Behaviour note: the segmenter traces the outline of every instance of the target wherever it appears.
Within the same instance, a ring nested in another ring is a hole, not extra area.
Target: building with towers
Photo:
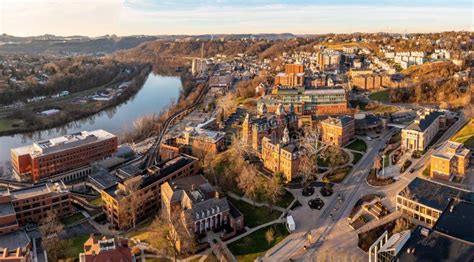
[[[281,140],[276,140],[266,136],[262,140],[262,146],[261,157],[265,168],[269,170],[275,174],[279,173],[282,174],[286,182],[291,181],[297,174],[298,169],[299,149],[297,145],[290,140],[289,132],[288,128],[285,128]]]
[[[275,113],[268,113],[265,105],[263,104],[258,107],[258,117],[252,117],[247,113],[242,125],[242,137],[243,141],[252,147],[257,152],[261,152],[262,139],[266,136],[270,138],[274,141],[279,141],[283,136],[286,127],[290,132],[296,130],[298,127],[298,118],[294,111],[294,108],[291,104],[287,113],[284,108],[280,103]]]

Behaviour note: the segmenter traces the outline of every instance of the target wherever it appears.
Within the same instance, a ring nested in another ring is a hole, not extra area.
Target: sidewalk
[[[234,199],[243,201],[254,206],[261,207],[263,206],[275,210],[282,212],[284,212],[287,210],[283,208],[278,206],[273,205],[273,206],[267,203],[262,203],[254,201],[244,196],[241,197],[236,194],[232,192],[228,192],[227,194]]]

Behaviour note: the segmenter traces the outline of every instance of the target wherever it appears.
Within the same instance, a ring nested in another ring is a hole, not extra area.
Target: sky
[[[365,0],[359,1],[339,0],[168,0],[0,0],[0,33],[21,36],[49,34],[66,36],[73,35],[99,36],[108,34],[125,35],[199,34],[272,33],[315,34],[324,33],[383,32],[429,32],[474,30],[474,0]]]

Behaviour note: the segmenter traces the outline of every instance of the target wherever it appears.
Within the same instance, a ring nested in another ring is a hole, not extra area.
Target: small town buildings
[[[344,116],[335,118],[331,117],[321,121],[321,126],[322,140],[323,142],[338,146],[343,146],[347,144],[354,138],[355,132],[355,121],[353,117],[347,116]]]
[[[462,143],[447,141],[442,146],[438,148],[436,152],[431,155],[430,168],[430,176],[433,178],[437,178],[441,179],[450,180],[455,176],[464,176],[468,168],[469,164],[470,155],[470,151],[464,147]]]
[[[119,229],[125,229],[130,228],[133,224],[151,214],[156,212],[161,206],[161,195],[160,186],[164,183],[175,178],[195,175],[199,172],[198,159],[187,155],[182,154],[174,158],[165,161],[151,167],[146,175],[140,175],[127,178],[105,189],[101,190],[101,197],[104,203],[103,210],[107,217],[107,221]]]
[[[83,167],[91,163],[105,158],[110,156],[117,151],[117,136],[103,130],[96,130],[90,132],[84,131],[50,139],[36,142],[31,145],[11,149],[11,158],[14,173],[18,176],[26,176],[36,182],[42,179],[46,178],[79,168]]]
[[[282,137],[286,127],[290,132],[298,129],[298,118],[291,105],[288,114],[282,105],[279,106],[274,114],[267,113],[266,105],[262,104],[258,109],[259,116],[257,118],[253,118],[247,113],[242,125],[242,140],[253,148],[256,152],[261,152],[262,139],[265,135],[277,141],[279,141]]]
[[[107,239],[105,236],[101,239],[96,238],[94,235],[91,235],[84,244],[84,252],[79,254],[79,262],[110,262],[114,261],[121,262],[135,262],[136,260],[135,256],[131,252],[127,239],[121,239],[113,238]]]
[[[287,128],[285,128],[283,136],[280,142],[277,142],[269,137],[263,137],[262,142],[262,149],[261,156],[264,167],[269,170],[275,174],[279,173],[283,175],[284,179],[288,182],[293,180],[297,176],[298,170],[299,149],[297,145],[291,142],[289,136],[289,132]]]
[[[432,140],[440,130],[444,129],[446,125],[446,119],[444,113],[439,111],[433,110],[427,110],[419,112],[413,123],[402,129],[401,142],[401,146],[403,150],[408,151],[421,151],[425,150]]]
[[[186,234],[194,234],[195,239],[211,230],[215,231],[224,230],[225,235],[234,234],[244,228],[244,217],[240,212],[227,201],[226,197],[222,197],[216,189],[201,175],[193,176],[181,177],[167,181],[161,187],[161,199],[163,215],[169,221],[171,226],[175,227],[177,223],[181,223],[186,229]],[[180,243],[185,245],[186,243]]]

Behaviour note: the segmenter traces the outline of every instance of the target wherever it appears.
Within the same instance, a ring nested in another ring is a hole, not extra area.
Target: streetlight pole
[[[384,155],[386,154],[382,155],[382,161],[383,159],[382,164],[382,174],[385,179],[385,161],[386,155]]]

